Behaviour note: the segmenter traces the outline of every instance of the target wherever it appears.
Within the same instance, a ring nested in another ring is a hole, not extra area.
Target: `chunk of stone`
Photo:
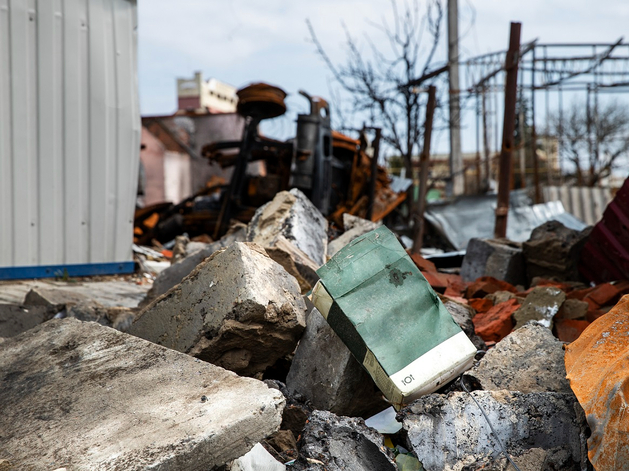
[[[135,309],[123,307],[106,307],[95,301],[88,301],[69,306],[66,310],[66,315],[63,317],[69,317],[88,322],[96,322],[102,325],[114,328],[117,330],[127,331],[134,321],[136,313]]]
[[[444,295],[438,295],[446,308],[454,320],[462,329],[478,350],[484,350],[487,348],[483,339],[476,334],[473,319],[476,314],[475,310],[469,306],[456,301]]]
[[[186,353],[243,375],[253,375],[263,372],[279,359],[293,351],[305,326],[305,315],[306,307],[296,280],[268,256],[264,250],[256,244],[237,242],[226,249],[217,252],[203,262],[177,286],[145,308],[138,316],[130,328],[129,333],[180,352]]]
[[[316,308],[314,307],[308,316],[306,329],[293,358],[292,364],[286,380],[286,386],[290,394],[298,394],[306,398],[315,409],[330,411],[338,415],[368,417],[390,406],[384,401],[382,394],[369,375],[355,358]]]
[[[64,309],[70,305],[81,303],[89,302],[90,298],[79,292],[52,288],[36,287],[30,290],[26,295],[23,304],[30,306],[44,306],[49,307],[57,311]]]
[[[550,329],[552,328],[552,322],[554,317],[558,312],[566,298],[565,293],[559,288],[543,286],[534,288],[526,297],[518,310],[513,313],[513,317],[516,323],[514,329],[518,329],[525,325],[528,321],[535,321]]]
[[[551,450],[555,453],[564,451],[569,465],[561,469],[586,469],[587,456],[585,416],[573,394],[548,392],[523,394],[519,392],[497,391],[474,391],[470,393],[456,392],[445,395],[434,394],[422,397],[400,412],[398,416],[407,431],[410,445],[425,469],[451,471],[465,469],[480,469],[473,466],[479,463],[490,463],[501,458],[501,449],[484,417],[474,399],[478,402],[485,412],[509,454],[516,459],[534,449]]]
[[[247,240],[263,246],[273,246],[276,238],[281,235],[291,242],[315,262],[318,266],[325,264],[327,249],[327,221],[307,197],[297,189],[279,192],[272,201],[260,207],[255,213],[247,228]]]
[[[485,390],[500,390],[519,391],[524,393],[539,392],[555,392],[570,393],[571,391],[566,375],[562,342],[555,338],[550,330],[538,324],[531,323],[526,325],[510,334],[488,351],[478,364],[466,373],[476,378]]]
[[[472,238],[468,244],[461,268],[461,276],[466,281],[473,281],[482,276],[490,276],[507,282],[513,285],[522,285],[526,284],[524,261],[521,244],[504,239],[486,239]]]
[[[221,239],[208,245],[204,248],[189,255],[164,270],[157,276],[142,305],[145,306],[177,285],[197,267],[197,265],[217,251],[231,245],[236,242],[243,242],[246,238],[246,225],[238,225],[231,230]]]
[[[24,306],[12,304],[0,304],[0,338],[7,338],[16,336],[48,320],[54,316],[55,312],[46,306]]]
[[[374,430],[366,427],[362,419],[356,418],[340,417],[326,411],[314,411],[311,415],[302,435],[300,457],[291,468],[299,471],[308,470],[343,471],[349,470],[356,471],[398,471],[393,461],[391,453],[384,444],[384,437]]]
[[[536,277],[540,277],[562,281],[576,281],[580,280],[577,264],[579,260],[581,251],[587,240],[592,228],[589,227],[580,232],[566,227],[558,221],[551,220],[535,228],[532,232],[529,240],[523,243],[523,251],[528,279],[531,280]]]
[[[328,248],[328,256],[331,257],[343,247],[358,237],[377,228],[380,224],[345,213],[343,215],[343,223],[345,232],[335,239],[330,242]]]
[[[562,305],[558,314],[558,318],[559,317],[566,320],[581,320],[586,318],[589,307],[589,303],[575,299],[566,299]]]
[[[496,292],[488,294],[483,298],[491,301],[495,305],[505,302],[511,299],[515,299],[521,304],[524,300],[524,298],[518,296],[514,293],[509,291],[496,291]]]
[[[307,293],[315,285],[319,278],[315,271],[320,267],[307,255],[284,237],[280,235],[273,241],[273,245],[269,247],[264,247],[268,255],[274,260],[285,268],[287,272],[294,276],[297,280],[303,293]]]
[[[235,460],[230,467],[230,471],[282,471],[286,470],[286,466],[275,459],[260,443],[256,443],[252,449],[243,456]]]
[[[247,452],[254,443],[278,430],[284,405],[284,396],[259,381],[240,377],[223,369],[143,340],[94,323],[81,322],[75,319],[53,319],[21,335],[5,341],[0,352],[0,397],[4,410],[0,417],[0,450],[16,469],[98,469],[187,471],[213,469]]]

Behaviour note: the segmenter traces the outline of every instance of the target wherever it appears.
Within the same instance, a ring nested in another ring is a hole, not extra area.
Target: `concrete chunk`
[[[280,235],[273,241],[273,245],[269,247],[264,247],[268,255],[274,260],[285,268],[287,272],[294,276],[297,280],[304,294],[311,290],[319,279],[316,270],[320,267],[311,258],[284,237]]]
[[[306,307],[296,280],[268,256],[262,248],[255,244],[236,242],[228,248],[216,253],[198,265],[196,269],[177,286],[145,308],[138,316],[130,328],[129,333],[175,350],[195,356],[243,375],[252,375],[262,372],[283,356],[293,351],[305,326],[305,315]]]
[[[501,391],[472,391],[473,395],[488,416],[501,441],[514,459],[530,453],[532,449],[546,450],[565,455],[566,467],[559,468],[541,467],[535,469],[585,469],[587,455],[585,417],[573,394],[557,393],[524,393]],[[412,449],[427,470],[459,471],[463,469],[480,469],[473,465],[493,463],[501,457],[501,449],[479,407],[468,393],[456,392],[446,396],[435,394],[422,397],[398,414],[398,420],[402,420]]]
[[[527,295],[519,309],[513,313],[513,317],[516,323],[514,329],[518,329],[525,325],[528,321],[536,321],[551,330],[553,323],[553,319],[560,309],[566,298],[565,293],[558,288],[545,286],[535,288]]]
[[[331,257],[346,245],[358,237],[366,233],[375,229],[381,225],[365,219],[345,213],[343,215],[344,233],[329,243],[328,250],[328,256]]]
[[[159,273],[147,295],[144,305],[164,294],[179,283],[197,267],[197,265],[217,251],[229,246],[234,243],[245,241],[246,235],[245,225],[236,228],[233,232],[229,232],[222,238],[218,241],[212,243],[203,248],[192,253]]]
[[[527,324],[506,337],[487,353],[478,364],[466,373],[478,379],[484,390],[503,390],[518,391],[526,393],[533,392],[555,392],[570,393],[571,389],[567,380],[562,342],[555,338],[549,329],[537,324]]]
[[[323,265],[326,261],[327,245],[327,221],[307,197],[297,189],[279,192],[272,201],[258,208],[248,226],[247,231],[247,240],[263,246],[273,246],[276,238],[281,235],[293,244],[319,265]]]
[[[55,312],[51,308],[44,306],[23,306],[11,304],[0,304],[0,338],[6,338],[13,337],[22,333],[44,322],[54,316]]]
[[[291,395],[298,394],[309,400],[315,409],[326,410],[339,415],[368,417],[384,409],[390,405],[383,400],[382,395],[369,375],[352,355],[347,347],[329,325],[317,309],[313,308],[308,317],[307,326],[294,357],[286,381],[286,387]]]
[[[461,269],[461,276],[466,281],[473,281],[482,276],[491,276],[497,279],[505,281],[513,285],[526,285],[526,278],[523,254],[521,244],[504,239],[485,239],[473,238],[468,243]]]
[[[223,369],[100,325],[71,319],[54,319],[3,343],[0,353],[0,398],[4,410],[0,417],[0,454],[16,469],[53,470],[58,468],[123,470],[206,471],[246,453],[253,445],[278,429],[284,404],[283,396],[257,380],[240,377]]]
[[[391,453],[384,445],[384,437],[373,429],[366,427],[363,420],[357,418],[339,417],[329,412],[323,411],[314,411],[311,415],[302,435],[300,457],[291,468],[297,471],[310,470],[343,471],[349,470],[356,471],[397,471],[397,467],[392,460]]]
[[[523,252],[525,260],[527,275],[530,281],[536,277],[565,281],[569,280],[578,281],[580,277],[577,266],[581,251],[586,243],[592,228],[589,227],[580,232],[566,227],[558,221],[551,220],[534,229],[528,241],[523,243]]]

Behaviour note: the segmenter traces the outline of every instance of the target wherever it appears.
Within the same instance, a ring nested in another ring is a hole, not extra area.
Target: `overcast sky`
[[[139,16],[139,81],[142,115],[173,113],[176,108],[176,77],[191,77],[196,70],[202,71],[205,78],[213,77],[238,87],[254,82],[263,81],[279,86],[289,93],[287,104],[292,113],[273,127],[279,138],[294,134],[294,113],[306,111],[306,101],[296,93],[300,89],[329,99],[331,75],[317,54],[308,34],[305,20],[310,19],[325,49],[334,61],[341,61],[345,55],[343,22],[354,36],[360,37],[375,32],[370,22],[380,23],[391,19],[391,3],[387,0],[222,0],[145,0],[138,2]],[[461,54],[463,58],[507,48],[510,21],[522,21],[522,43],[538,38],[542,42],[614,42],[627,33],[629,20],[629,0],[459,0]],[[439,51],[437,60],[445,60],[446,53],[444,44]]]

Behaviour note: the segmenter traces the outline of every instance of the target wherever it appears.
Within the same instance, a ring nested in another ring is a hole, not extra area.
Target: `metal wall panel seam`
[[[0,264],[13,264],[15,249],[13,224],[14,216],[13,191],[12,132],[11,66],[11,45],[9,0],[0,0],[0,63],[8,65],[0,68]]]

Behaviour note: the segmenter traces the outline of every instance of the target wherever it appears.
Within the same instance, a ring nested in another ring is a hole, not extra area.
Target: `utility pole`
[[[463,162],[461,150],[460,121],[460,88],[459,79],[458,16],[458,0],[448,0],[448,55],[449,77],[449,118],[450,124],[449,128],[450,140],[450,157],[451,195],[459,195],[464,193],[464,183]]]
[[[428,101],[426,107],[426,112],[424,128],[424,136],[423,149],[420,158],[420,179],[419,192],[416,210],[414,216],[413,242],[412,253],[419,253],[423,243],[424,225],[424,216],[426,205],[427,184],[430,156],[431,138],[434,112],[436,105],[436,87],[431,85],[428,91]]]
[[[514,146],[515,114],[517,88],[518,68],[520,45],[521,23],[511,22],[509,49],[506,56],[505,65],[506,73],[504,114],[502,148],[500,156],[498,191],[494,234],[494,238],[502,238],[506,237],[508,211],[509,207],[510,177],[513,164],[512,157]]]

